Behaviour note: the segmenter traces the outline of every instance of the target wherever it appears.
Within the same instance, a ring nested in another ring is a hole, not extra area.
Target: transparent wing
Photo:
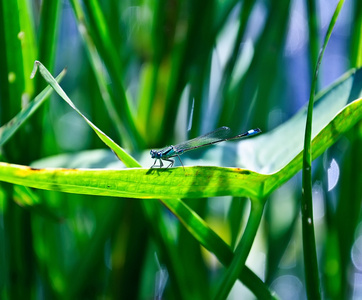
[[[206,146],[227,140],[232,138],[231,136],[231,132],[230,128],[223,126],[213,131],[192,139],[176,145],[174,145],[174,148],[176,152],[184,152],[205,146]]]

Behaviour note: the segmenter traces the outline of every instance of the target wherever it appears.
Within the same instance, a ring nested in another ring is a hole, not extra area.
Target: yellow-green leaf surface
[[[150,169],[103,170],[57,169],[37,169],[5,163],[1,163],[0,180],[37,188],[73,193],[138,198],[186,198],[219,196],[232,194],[236,196],[259,197],[262,193],[261,189],[263,182],[267,176],[240,169],[208,167],[195,167],[177,168],[168,170]],[[240,184],[240,182],[248,182],[248,185]]]

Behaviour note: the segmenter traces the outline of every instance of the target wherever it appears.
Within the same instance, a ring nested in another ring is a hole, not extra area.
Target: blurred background
[[[177,143],[225,125],[238,133],[258,126],[266,133],[290,118],[308,102],[313,71],[326,30],[338,1],[334,0],[250,0],[198,1],[193,0],[125,1],[32,0],[4,1],[0,5],[0,125],[6,123],[46,86],[41,76],[29,80],[34,61],[39,60],[56,76],[65,66],[68,72],[61,85],[80,110],[102,130],[137,159],[148,157],[149,149]],[[88,299],[209,299],[223,271],[221,265],[195,241],[170,213],[165,210],[162,216],[169,225],[171,242],[175,245],[175,255],[179,257],[179,269],[173,269],[162,255],[162,244],[149,226],[137,201],[22,189],[1,183],[0,208],[0,298],[5,299]],[[331,299],[362,298],[362,244],[360,216],[361,188],[361,142],[360,125],[314,162],[314,202],[316,234],[324,298]],[[1,150],[2,160],[13,163],[53,167],[114,167],[115,158],[82,119],[54,94]],[[305,299],[299,204],[301,195],[300,173],[272,195],[266,208],[263,222],[247,263],[281,299]],[[326,88],[349,69],[360,66],[357,59],[361,37],[362,1],[350,0],[345,3],[324,56],[319,75],[318,91]],[[249,210],[248,199],[220,198],[185,201],[226,241],[234,247],[242,231]],[[253,299],[253,295],[239,281],[229,295],[230,299]],[[149,158],[141,162],[148,168],[154,162]]]

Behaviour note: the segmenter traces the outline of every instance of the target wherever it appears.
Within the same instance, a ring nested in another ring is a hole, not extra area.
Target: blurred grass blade
[[[220,262],[226,266],[231,262],[233,254],[231,248],[210,228],[206,222],[181,200],[176,198],[172,199],[162,199],[159,201],[176,216],[190,234],[202,245],[209,251],[214,254]],[[171,277],[178,278],[179,274],[183,274],[183,270],[177,270],[180,268],[179,263],[180,258],[175,250],[175,244],[168,242],[170,232],[167,223],[167,219],[163,218],[158,201],[150,199],[148,201],[136,201],[141,203],[150,222],[148,223],[151,227],[155,238],[158,242],[161,249],[164,249],[165,253],[164,261],[170,270],[174,275],[170,274]],[[99,165],[92,163],[92,152],[96,152],[99,161],[107,161],[106,157],[111,156],[108,152],[102,151],[105,155],[99,158],[99,150],[85,151],[77,154],[73,154],[74,160],[68,154],[66,160],[63,154],[37,162],[33,166],[40,169],[42,166],[61,167],[69,164],[74,168],[82,168],[86,167],[101,168]],[[271,292],[258,276],[249,269],[246,266],[239,278],[256,296],[258,299],[271,298]],[[185,280],[181,278],[178,282],[180,284]]]
[[[306,285],[307,295],[309,299],[321,299],[320,281],[318,267],[317,252],[314,231],[313,206],[312,193],[312,124],[314,100],[318,76],[319,68],[321,62],[327,45],[340,11],[345,0],[340,0],[334,13],[328,28],[324,42],[316,65],[313,79],[311,89],[308,107],[305,133],[305,137],[303,159],[303,182],[301,208],[302,214],[303,244],[304,264]]]
[[[264,205],[261,201],[257,199],[253,199],[251,205],[251,209],[250,214],[245,230],[241,239],[239,242],[234,254],[234,257],[230,265],[219,284],[215,299],[219,299],[221,300],[226,299],[240,274],[245,267],[246,260],[248,256],[252,246],[257,233],[258,228],[260,224],[263,212]]]
[[[18,205],[31,211],[40,216],[44,217],[44,218],[53,222],[61,222],[63,218],[55,211],[42,203],[38,195],[33,192],[30,188],[24,186],[18,185],[14,185],[13,199]]]
[[[47,100],[49,95],[53,92],[53,89],[48,85],[37,97],[24,108],[11,120],[0,128],[0,146],[3,146],[14,133],[19,129],[21,125],[25,123],[42,104]],[[60,82],[64,76],[66,72],[64,69],[58,76],[55,80]]]
[[[43,64],[47,65],[51,73],[54,68],[56,51],[57,49],[57,44],[59,29],[59,21],[61,12],[60,8],[61,0],[43,0],[41,3],[40,19],[38,32],[38,54],[37,59],[43,62]],[[40,80],[36,80],[38,88],[43,86],[44,81],[39,77]]]
[[[351,49],[351,66],[359,68],[362,67],[362,1],[360,1],[356,0],[355,2],[354,0],[354,16],[352,20],[352,39],[350,47]]]
[[[104,103],[109,114],[122,139],[130,149],[136,148],[143,144],[143,140],[140,137],[136,127],[134,114],[131,108],[131,104],[126,94],[123,81],[123,75],[120,67],[123,65],[119,58],[118,49],[115,48],[115,44],[110,35],[110,31],[107,27],[106,19],[98,1],[86,1],[83,6],[88,9],[88,15],[84,12],[83,7],[79,1],[71,1],[78,24],[80,33],[86,45],[86,49],[88,52],[90,61],[101,92],[104,98]],[[108,86],[103,75],[104,71],[104,64],[113,83],[112,88]]]
[[[0,17],[2,26],[1,30],[4,42],[0,50],[2,66],[1,73],[5,73],[8,78],[3,77],[0,90],[4,99],[11,98],[12,101],[2,101],[1,109],[14,116],[22,107],[22,102],[26,102],[30,100],[34,91],[34,84],[29,78],[32,63],[29,64],[29,61],[33,62],[36,56],[35,39],[31,18],[32,14],[29,8],[30,3],[25,0],[17,1],[2,1],[0,13],[3,13]]]
[[[35,61],[32,76],[36,76],[35,75],[37,68],[39,68],[41,74],[44,78],[62,98],[82,117],[95,132],[98,136],[107,146],[111,148],[120,160],[128,167],[140,167],[137,161],[129,155],[119,146],[89,120],[80,112],[74,104],[69,98],[46,68],[38,61]]]

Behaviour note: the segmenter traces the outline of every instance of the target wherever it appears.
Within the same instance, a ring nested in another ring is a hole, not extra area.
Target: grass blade
[[[245,263],[250,251],[257,232],[258,228],[260,224],[264,205],[257,200],[252,200],[251,210],[248,222],[247,223],[245,231],[235,251],[234,257],[222,280],[221,280],[215,299],[226,299],[237,279],[245,266]]]
[[[352,33],[351,52],[351,66],[354,67],[362,67],[362,2],[357,0],[353,2],[355,6],[354,9],[354,17],[352,21],[353,26],[352,30],[353,34]]]
[[[312,83],[308,107],[305,135],[305,140],[303,158],[303,177],[302,200],[301,204],[302,216],[303,240],[303,247],[304,261],[305,275],[307,295],[309,299],[321,299],[320,282],[318,268],[314,230],[313,212],[312,189],[312,124],[314,100],[319,68],[322,58],[338,16],[345,0],[341,0],[338,4],[328,28],[324,42],[315,68],[314,77]]]
[[[66,94],[54,78],[46,68],[39,61],[35,61],[34,68],[32,73],[32,77],[35,76],[38,67],[41,74],[48,83],[48,84],[52,86],[55,91],[82,117],[95,132],[98,136],[108,147],[112,149],[119,159],[128,167],[139,167],[138,162],[129,155],[118,145],[89,120],[82,114]]]

